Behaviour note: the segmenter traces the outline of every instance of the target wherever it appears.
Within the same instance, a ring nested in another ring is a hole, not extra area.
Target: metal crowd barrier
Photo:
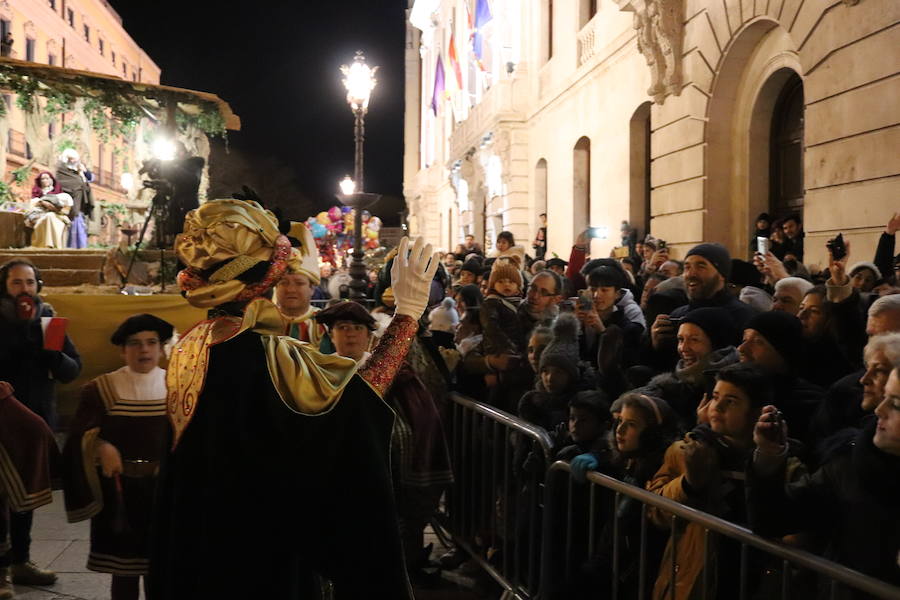
[[[586,521],[588,525],[587,540],[586,556],[593,556],[597,546],[597,519],[596,500],[599,489],[614,493],[612,561],[603,567],[609,569],[610,596],[606,596],[604,590],[597,590],[597,596],[616,600],[620,598],[619,506],[624,496],[640,502],[641,518],[637,595],[638,600],[647,598],[658,570],[670,567],[672,582],[676,578],[679,557],[673,550],[670,565],[649,564],[646,552],[648,529],[655,526],[647,520],[647,507],[654,507],[667,512],[672,522],[671,535],[677,535],[679,520],[700,525],[704,530],[700,598],[715,598],[711,587],[715,569],[710,569],[710,534],[717,534],[740,544],[739,600],[759,599],[776,600],[770,589],[752,596],[747,584],[749,576],[748,555],[751,548],[777,560],[780,571],[777,597],[786,600],[792,596],[793,568],[802,568],[828,580],[828,599],[833,600],[859,596],[854,592],[862,592],[875,598],[897,600],[900,596],[900,588],[891,585],[810,553],[762,538],[748,529],[597,472],[589,472],[587,478],[589,483]],[[580,485],[571,481],[569,463],[558,461],[550,465],[546,478],[544,509],[544,545],[542,554],[540,596],[544,600],[564,597],[563,581],[571,577],[573,549],[573,490]],[[816,582],[804,581],[806,594],[793,594],[805,598],[821,598]],[[559,538],[558,517],[564,508],[563,519],[566,523],[563,548],[553,546]],[[667,598],[676,599],[676,587],[671,584]]]
[[[526,599],[536,597],[539,583],[542,517],[540,513],[543,494],[543,478],[547,467],[552,461],[551,451],[552,443],[545,430],[525,422],[508,413],[454,393],[450,397],[449,440],[455,479],[442,512],[438,516],[436,525],[449,535],[457,546],[463,549],[505,590],[504,597]],[[529,456],[533,468],[527,472],[520,469],[516,459]]]

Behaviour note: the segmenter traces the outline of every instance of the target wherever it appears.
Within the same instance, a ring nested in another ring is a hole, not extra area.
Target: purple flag
[[[474,53],[480,62],[483,58],[483,36],[482,29],[492,18],[488,0],[476,0],[475,16],[474,21],[474,32],[473,47]]]
[[[443,63],[440,54],[437,59],[437,62],[435,70],[435,78],[433,94],[431,105],[435,116],[437,116],[441,99],[445,91],[445,79]]]

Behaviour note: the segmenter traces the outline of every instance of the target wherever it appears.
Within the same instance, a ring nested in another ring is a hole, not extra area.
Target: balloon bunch
[[[349,207],[332,206],[328,211],[323,211],[308,219],[306,223],[316,241],[319,251],[320,257],[335,265],[335,251],[346,251],[352,249],[354,242],[354,222],[355,212]],[[362,247],[367,250],[373,250],[380,247],[379,232],[382,226],[381,218],[371,215],[368,210],[362,212]]]

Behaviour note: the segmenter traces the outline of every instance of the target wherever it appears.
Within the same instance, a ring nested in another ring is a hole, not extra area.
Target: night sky
[[[229,132],[229,145],[252,160],[265,158],[270,166],[274,157],[294,173],[299,194],[320,210],[333,203],[338,181],[353,170],[353,119],[341,80],[340,65],[350,63],[357,49],[364,50],[368,64],[380,66],[366,121],[366,191],[402,197],[403,111],[404,101],[404,0],[362,0],[241,3],[239,10],[224,2],[159,0],[152,3],[110,0],[126,30],[162,70],[160,83],[214,93],[228,102],[243,123],[241,132]],[[383,206],[384,211],[374,210],[390,225],[400,207]]]

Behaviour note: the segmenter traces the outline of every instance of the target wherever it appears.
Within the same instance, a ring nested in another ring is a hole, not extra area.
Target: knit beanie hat
[[[459,271],[467,271],[473,273],[477,278],[482,272],[482,268],[481,261],[476,258],[470,258],[464,262]]]
[[[584,390],[577,393],[575,397],[569,403],[569,408],[578,407],[590,411],[596,416],[601,423],[609,422],[611,418],[608,398],[604,392],[600,390]]]
[[[561,313],[553,323],[553,337],[541,355],[539,367],[543,369],[548,366],[556,366],[567,372],[572,378],[573,384],[579,376],[578,364],[579,360],[579,346],[578,341],[579,323],[576,317],[571,313]]]
[[[737,346],[739,342],[739,337],[730,313],[725,309],[717,307],[704,307],[689,311],[684,317],[682,323],[691,323],[701,328],[710,340],[714,351],[729,346]]]
[[[862,261],[856,263],[849,268],[848,274],[851,278],[859,271],[863,269],[869,269],[874,273],[876,282],[882,278],[882,274],[879,268],[875,264],[871,262]]]
[[[493,289],[496,282],[501,279],[507,279],[518,284],[520,292],[522,289],[522,277],[518,268],[512,263],[506,260],[497,260],[491,268],[489,280],[489,289]]]
[[[702,243],[695,246],[687,253],[686,258],[695,255],[701,256],[710,262],[726,280],[729,280],[731,268],[731,258],[727,249],[719,243]]]
[[[729,282],[739,285],[760,287],[762,284],[762,277],[760,272],[752,263],[739,259],[731,259],[731,269]]]
[[[767,212],[762,212],[757,216],[756,221],[764,220],[765,221],[769,223],[773,222],[770,216]]]
[[[787,363],[793,366],[801,362],[803,351],[803,328],[799,319],[793,315],[782,311],[771,311],[755,315],[747,323],[744,329],[752,329],[762,335]]]

